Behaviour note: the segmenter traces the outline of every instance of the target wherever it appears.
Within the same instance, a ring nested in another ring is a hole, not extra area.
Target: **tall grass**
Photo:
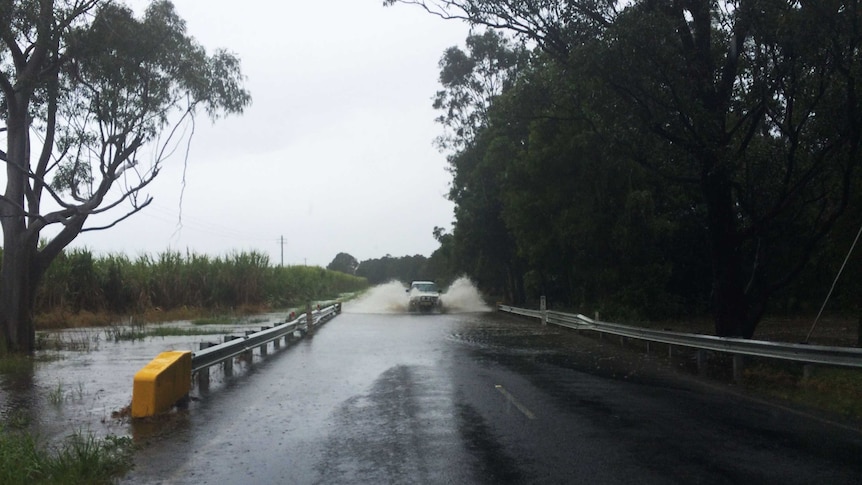
[[[130,438],[112,436],[102,439],[79,433],[74,434],[60,445],[54,448],[43,446],[29,433],[0,430],[0,482],[6,485],[55,484],[110,484],[131,468],[133,447]]]
[[[142,255],[133,260],[122,254],[113,254],[96,258],[88,249],[74,249],[63,253],[51,264],[37,292],[35,314],[48,316],[41,321],[62,321],[66,316],[90,313],[97,314],[130,315],[143,314],[153,310],[166,311],[184,308],[197,308],[215,312],[243,308],[276,308],[302,304],[308,300],[332,298],[340,293],[364,289],[368,285],[365,279],[316,267],[272,267],[267,255],[256,252],[235,252],[222,257],[213,257],[190,252],[166,251],[154,256]]]

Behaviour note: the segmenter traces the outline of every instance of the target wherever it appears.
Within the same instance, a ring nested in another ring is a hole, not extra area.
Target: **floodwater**
[[[197,350],[202,342],[220,343],[226,335],[238,335],[286,321],[289,311],[259,315],[230,325],[195,325],[188,321],[146,325],[143,329],[165,326],[212,331],[211,335],[148,337],[137,340],[114,340],[117,333],[142,330],[141,326],[119,325],[107,328],[72,329],[52,332],[40,332],[39,337],[55,344],[61,350],[41,350],[31,359],[23,360],[0,371],[0,426],[12,429],[28,429],[44,440],[55,441],[78,431],[99,436],[115,435],[145,438],[150,434],[163,432],[151,423],[133,422],[126,417],[131,400],[134,374],[161,352],[179,350]],[[343,305],[344,313],[387,314],[407,313],[406,285],[396,281],[372,288],[360,297]],[[476,289],[467,278],[460,278],[441,295],[447,313],[463,313],[489,310]],[[255,351],[252,362],[239,361],[234,364],[233,377],[224,376],[220,366],[211,367],[209,386],[203,390],[193,383],[188,408],[192,411],[203,394],[215,391],[247,372],[261,356]]]
[[[44,440],[54,441],[76,432],[90,433],[96,436],[117,435],[130,435],[134,432],[128,419],[124,415],[131,401],[134,374],[161,352],[177,350],[197,350],[202,342],[221,342],[224,335],[244,335],[245,330],[255,330],[285,321],[287,313],[270,313],[228,325],[194,325],[189,320],[142,326],[121,325],[105,328],[88,328],[39,333],[39,338],[51,343],[47,345],[60,350],[39,350],[32,359],[18,361],[0,372],[0,425],[13,429],[28,429]],[[149,337],[137,340],[114,340],[117,333],[152,329],[160,326],[186,328],[193,328],[198,331],[212,331],[212,335]]]

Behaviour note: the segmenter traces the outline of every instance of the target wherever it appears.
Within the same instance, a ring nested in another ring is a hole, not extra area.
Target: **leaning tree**
[[[5,163],[6,187],[0,199],[0,220],[3,232],[3,255],[0,279],[0,351],[32,352],[35,336],[32,313],[36,288],[52,260],[82,232],[107,229],[144,209],[153,199],[143,190],[155,179],[168,155],[175,149],[199,110],[215,119],[224,114],[239,113],[250,103],[237,57],[221,49],[211,55],[187,33],[185,24],[169,0],[153,1],[139,19],[129,7],[109,0],[0,0],[0,134],[6,134],[6,151],[0,150],[0,160]],[[103,224],[88,224],[89,217],[107,212],[110,222]],[[56,227],[49,239],[44,236],[43,229]]]

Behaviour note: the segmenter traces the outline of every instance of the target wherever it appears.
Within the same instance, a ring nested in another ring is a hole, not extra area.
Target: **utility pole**
[[[281,262],[280,266],[283,267],[284,265],[284,248],[285,242],[283,234],[280,239],[281,253]]]

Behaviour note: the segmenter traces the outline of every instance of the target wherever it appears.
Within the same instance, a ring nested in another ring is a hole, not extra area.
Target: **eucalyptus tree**
[[[453,151],[463,148],[465,144],[474,139],[479,130],[488,125],[488,114],[494,100],[513,85],[519,71],[529,62],[529,50],[493,30],[487,30],[482,33],[470,34],[465,40],[467,52],[455,45],[446,49],[439,63],[440,70],[439,81],[443,88],[437,92],[434,98],[433,107],[442,112],[435,120],[444,126],[446,133],[437,139],[441,150]]]
[[[0,129],[6,136],[6,150],[0,150],[0,159],[5,165],[6,188],[0,200],[0,219],[3,231],[3,259],[0,274],[0,324],[3,350],[31,352],[35,334],[31,316],[36,287],[52,260],[82,232],[107,229],[137,213],[153,200],[144,190],[154,180],[168,156],[181,142],[181,135],[200,110],[215,119],[224,114],[239,113],[250,103],[250,95],[245,89],[238,59],[223,49],[210,55],[187,33],[186,26],[169,1],[153,1],[139,19],[129,7],[109,0],[0,0]],[[106,213],[111,222],[88,225],[91,216]],[[39,243],[49,225],[57,228],[55,235]]]
[[[550,55],[562,68],[595,84],[596,93],[582,93],[585,115],[606,118],[596,126],[612,127],[617,131],[604,133],[613,143],[625,146],[630,135],[645,133],[662,146],[660,159],[631,147],[631,157],[675,184],[696,188],[696,195],[691,201],[692,213],[702,213],[712,271],[713,309],[716,335],[751,337],[772,295],[802,271],[847,206],[859,171],[862,112],[859,96],[862,73],[862,6],[859,1],[665,0],[533,0],[385,0],[384,4],[415,4],[440,17],[465,20],[471,24],[510,31]]]
[[[512,302],[523,302],[522,276],[514,241],[503,220],[502,182],[506,164],[517,149],[512,147],[511,139],[517,136],[500,135],[516,131],[520,125],[507,123],[492,114],[498,99],[514,86],[519,76],[529,64],[530,52],[494,30],[470,34],[466,40],[466,53],[457,47],[447,48],[440,62],[440,82],[443,88],[435,94],[434,107],[442,113],[436,120],[444,126],[445,134],[438,139],[440,148],[450,152],[448,158],[453,176],[449,197],[456,205],[451,255],[456,265],[461,267],[487,292],[501,296]],[[493,120],[503,121],[498,127]]]

